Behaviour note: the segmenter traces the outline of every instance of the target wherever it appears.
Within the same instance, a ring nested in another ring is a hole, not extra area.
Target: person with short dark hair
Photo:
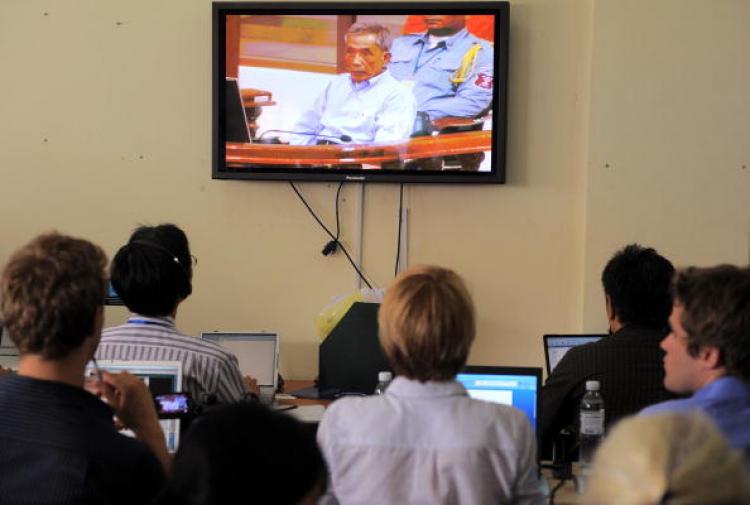
[[[670,261],[658,254],[656,250],[631,244],[618,251],[603,269],[602,280],[610,335],[596,342],[576,347],[566,353],[546,380],[541,392],[540,421],[543,455],[549,456],[554,438],[565,428],[576,435],[578,431],[578,409],[585,390],[586,381],[599,380],[606,409],[605,424],[607,428],[623,417],[637,412],[644,407],[674,397],[663,386],[662,352],[658,345],[666,333],[667,322],[672,302],[670,286],[674,268]]]
[[[236,356],[216,344],[181,334],[176,328],[175,319],[178,307],[192,292],[193,261],[186,234],[174,224],[162,224],[157,226],[141,226],[134,231],[129,240],[115,255],[111,269],[112,286],[132,314],[125,324],[105,329],[97,353],[98,360],[181,361],[183,366],[183,389],[199,402],[210,403],[214,399],[221,403],[241,401],[253,388],[252,379],[242,377]]]
[[[666,353],[663,361],[665,373],[664,386],[675,393],[692,394],[690,398],[668,401],[643,409],[643,414],[674,411],[703,411],[714,421],[735,448],[750,452],[750,269],[727,265],[722,265],[710,268],[689,268],[679,271],[674,280],[674,305],[669,319],[671,331],[660,344]]]
[[[396,377],[382,396],[339,399],[328,408],[318,428],[318,440],[329,465],[331,486],[329,498],[343,504],[429,503],[462,504],[508,503],[528,505],[546,503],[538,485],[535,441],[531,426],[524,413],[510,406],[472,399],[455,377],[464,366],[475,335],[474,307],[464,282],[453,271],[433,266],[420,266],[404,271],[386,292],[378,317],[380,343]]]
[[[84,374],[98,344],[102,327],[106,256],[100,248],[89,242],[54,233],[38,237],[12,255],[4,269],[0,283],[3,323],[20,352],[18,374],[0,376],[0,503],[38,503],[51,504],[96,503],[126,504],[147,503],[161,487],[170,459],[152,398],[145,384],[133,375],[101,372],[102,383],[96,385],[106,399],[107,404],[84,389]],[[136,435],[134,439],[117,433],[113,423],[113,414]]]
[[[157,501],[157,505],[202,505],[229,504],[238,502],[281,505],[314,505],[326,489],[326,467],[312,431],[287,414],[272,411],[262,405],[243,403],[221,407],[198,419],[183,439],[176,455],[172,475],[161,497]]]

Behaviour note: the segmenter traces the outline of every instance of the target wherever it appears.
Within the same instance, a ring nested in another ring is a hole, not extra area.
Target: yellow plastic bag
[[[383,289],[370,289],[364,288],[349,294],[334,298],[332,302],[325,306],[315,318],[315,325],[317,334],[320,342],[322,342],[339,322],[355,302],[369,302],[378,303],[382,302],[383,294]]]
[[[339,297],[325,307],[315,318],[315,324],[319,341],[323,341],[348,311],[354,303],[362,300],[361,292],[357,291],[346,296]]]

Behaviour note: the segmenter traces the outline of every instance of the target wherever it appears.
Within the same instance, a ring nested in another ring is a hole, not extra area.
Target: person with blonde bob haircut
[[[402,277],[390,289],[380,309],[378,320],[381,345],[396,374],[422,381],[451,381],[465,364],[475,335],[474,309],[468,292],[461,278],[452,271],[435,267],[416,267]]]
[[[750,488],[742,454],[732,448],[710,419],[700,412],[688,413],[670,413],[625,419],[615,427],[597,451],[587,492],[582,505],[745,505],[750,503]]]
[[[474,305],[462,279],[453,271],[433,266],[417,266],[401,274],[387,291],[379,313],[380,343],[396,375],[384,395],[364,398],[346,398],[335,402],[326,411],[318,431],[318,441],[329,465],[330,479],[329,494],[322,503],[361,504],[410,503],[451,504],[510,503],[521,505],[541,505],[545,502],[538,485],[535,442],[530,424],[524,414],[513,407],[471,399],[455,377],[465,364],[475,333]]]

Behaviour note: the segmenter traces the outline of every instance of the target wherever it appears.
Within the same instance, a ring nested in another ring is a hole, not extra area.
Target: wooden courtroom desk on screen
[[[261,165],[296,166],[344,165],[359,164],[375,165],[386,162],[408,161],[417,159],[477,153],[491,151],[492,131],[470,131],[412,138],[408,142],[394,143],[364,144],[346,144],[295,146],[284,144],[238,143],[226,142],[226,162],[229,167],[240,168],[247,164]]]

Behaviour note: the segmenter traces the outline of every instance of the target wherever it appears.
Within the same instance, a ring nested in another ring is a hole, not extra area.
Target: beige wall
[[[747,260],[748,229],[747,174],[732,169],[748,163],[747,122],[747,67],[734,43],[748,47],[748,36],[738,28],[748,2],[716,1],[725,9],[721,19],[702,23],[706,3],[663,1],[660,9],[651,9],[652,2],[528,0],[511,5],[511,74],[509,92],[508,185],[496,187],[408,185],[409,263],[440,263],[465,275],[479,308],[478,336],[470,361],[479,364],[542,365],[541,333],[604,329],[598,309],[598,272],[611,251],[626,240],[641,240],[693,261]],[[178,326],[191,335],[207,329],[268,329],[282,334],[281,372],[290,378],[313,377],[317,367],[313,318],[333,297],[351,291],[354,277],[342,255],[327,259],[319,254],[326,238],[285,183],[214,181],[210,179],[210,2],[203,0],[104,2],[64,0],[3,0],[0,4],[0,140],[0,261],[38,232],[53,228],[92,239],[113,254],[137,223],[176,222],[186,230],[198,260],[192,297],[179,309]],[[398,186],[367,185],[364,206],[364,262],[367,273],[381,286],[389,284],[394,264]],[[307,183],[302,189],[327,222],[333,223],[334,185]],[[354,243],[357,192],[354,186],[344,188],[343,217],[345,243]],[[695,60],[696,26],[708,32],[707,38],[727,37],[716,54],[703,49]],[[668,218],[690,209],[694,232],[677,230]],[[688,123],[695,116],[701,132],[717,135],[706,152]],[[692,17],[672,30],[683,3],[691,4]],[[675,177],[688,162],[694,165],[696,181]],[[125,310],[111,307],[106,316],[111,324],[125,319]],[[629,205],[635,192],[647,207],[633,215]],[[628,43],[632,25],[642,25],[637,44]],[[661,52],[662,62],[646,58],[651,44]],[[647,78],[665,82],[650,94],[644,82]],[[666,207],[675,184],[681,203]],[[714,93],[711,77],[718,74],[721,93]],[[618,87],[636,91],[624,102]],[[605,160],[616,168],[607,172],[598,168]]]
[[[679,265],[709,265],[721,262],[748,263],[750,246],[750,33],[746,24],[750,17],[750,3],[746,0],[628,0],[608,0],[595,3],[591,95],[591,127],[589,145],[585,253],[586,274],[584,324],[588,330],[600,327],[602,300],[598,276],[602,265],[620,244],[636,241],[655,247]]]

